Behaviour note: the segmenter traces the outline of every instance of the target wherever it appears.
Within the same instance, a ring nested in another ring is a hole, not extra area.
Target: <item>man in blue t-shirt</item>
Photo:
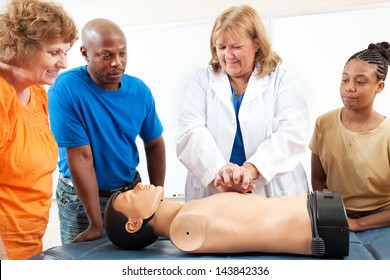
[[[141,79],[124,74],[127,62],[127,47],[125,35],[118,25],[108,19],[93,19],[85,25],[81,33],[82,43],[80,50],[88,66],[82,66],[62,73],[48,90],[50,123],[59,147],[59,160],[58,164],[60,173],[56,194],[59,211],[61,238],[63,244],[97,239],[103,237],[103,217],[105,206],[111,194],[117,190],[124,191],[132,188],[141,180],[137,168],[140,159],[136,143],[137,135],[143,140],[145,149],[150,184],[164,185],[166,167],[165,146],[162,134],[163,128],[156,111],[154,99],[148,87]]]

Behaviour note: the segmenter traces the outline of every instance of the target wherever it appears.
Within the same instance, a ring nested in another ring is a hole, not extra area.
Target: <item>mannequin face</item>
[[[116,210],[124,214],[130,220],[142,219],[146,219],[152,216],[156,211],[160,202],[163,200],[164,195],[164,191],[163,187],[159,186],[149,185],[145,185],[138,183],[136,187],[132,190],[127,191],[120,194],[116,197],[113,205]]]

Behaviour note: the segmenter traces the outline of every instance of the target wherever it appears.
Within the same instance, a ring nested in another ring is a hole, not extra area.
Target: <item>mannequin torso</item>
[[[195,200],[184,204],[175,217],[170,227],[170,238],[173,244],[180,249],[187,252],[205,253],[210,252],[228,253],[243,252],[282,252],[300,254],[311,254],[310,244],[312,236],[310,219],[307,208],[307,195],[270,198],[250,194],[246,195],[232,192],[226,192],[199,200]]]

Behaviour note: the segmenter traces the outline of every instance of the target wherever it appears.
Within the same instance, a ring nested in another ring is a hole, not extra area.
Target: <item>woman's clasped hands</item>
[[[251,169],[255,169],[258,174],[257,169],[251,164],[246,163],[242,166],[229,162],[223,166],[217,173],[213,182],[214,187],[220,192],[229,192],[233,191],[236,192],[245,193],[254,189],[255,185],[251,181],[257,177],[252,175]]]

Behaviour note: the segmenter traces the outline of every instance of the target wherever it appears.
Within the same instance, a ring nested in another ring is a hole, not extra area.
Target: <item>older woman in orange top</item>
[[[59,71],[67,67],[67,61],[66,54],[77,38],[77,29],[73,20],[63,9],[60,5],[48,2],[35,0],[11,0],[0,17],[0,167],[0,259],[26,259],[42,251],[42,239],[48,223],[52,192],[52,173],[55,169],[58,154],[56,142],[49,128],[46,91],[42,85],[53,83]]]

